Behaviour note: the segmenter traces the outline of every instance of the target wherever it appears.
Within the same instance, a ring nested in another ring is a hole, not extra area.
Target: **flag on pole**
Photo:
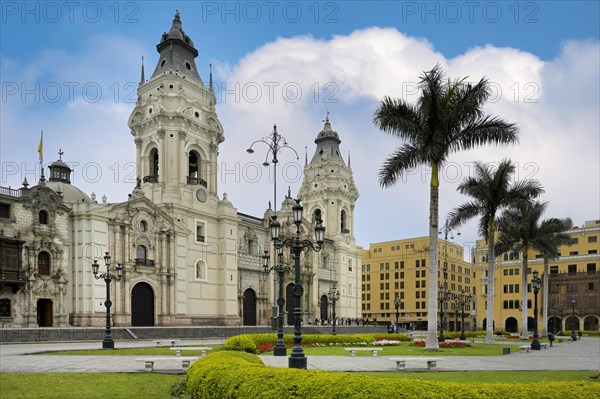
[[[45,180],[44,177],[43,157],[43,131],[42,129],[40,139],[37,151],[38,151],[39,155],[40,163],[40,179],[41,181]]]
[[[38,152],[40,157],[40,161],[42,161],[43,157],[43,131],[42,129],[40,139],[37,151]]]

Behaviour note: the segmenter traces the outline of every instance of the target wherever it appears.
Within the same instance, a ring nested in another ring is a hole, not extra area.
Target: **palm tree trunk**
[[[523,249],[523,259],[522,282],[521,284],[522,294],[521,306],[522,310],[522,320],[521,339],[528,339],[529,335],[528,330],[528,308],[527,304],[528,294],[528,280],[527,282],[528,274],[528,246],[524,244]]]
[[[437,316],[438,292],[437,288],[438,284],[438,224],[439,190],[438,171],[437,164],[434,163],[432,169],[432,176],[430,190],[430,214],[429,237],[429,264],[428,299],[428,314],[427,318],[428,324],[428,329],[426,337],[426,351],[439,351],[439,345],[437,335]]]
[[[495,255],[494,251],[495,233],[494,218],[493,215],[490,224],[488,243],[488,266],[487,289],[487,301],[486,324],[486,334],[485,343],[490,344],[494,344],[494,289],[495,285],[494,276],[494,269]]]
[[[548,275],[549,261],[545,256],[544,261],[543,288],[543,293],[542,316],[541,336],[543,337],[547,336],[548,332],[548,283]]]

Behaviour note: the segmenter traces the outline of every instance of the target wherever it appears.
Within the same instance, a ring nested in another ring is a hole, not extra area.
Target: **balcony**
[[[158,183],[158,175],[147,175],[149,176],[144,176],[143,181],[145,183]]]
[[[206,180],[203,179],[198,177],[191,176],[187,176],[187,184],[192,185],[199,185],[204,187],[207,188],[207,184]]]
[[[135,264],[136,266],[155,267],[155,261],[150,259],[140,258],[135,258]]]
[[[22,260],[21,255],[24,242],[17,238],[0,237],[0,291],[1,293],[3,286],[10,287],[13,293],[16,293],[25,283],[24,279],[21,273],[21,268]]]

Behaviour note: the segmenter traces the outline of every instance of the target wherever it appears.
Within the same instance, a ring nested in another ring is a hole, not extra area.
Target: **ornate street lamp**
[[[570,293],[570,304],[572,308],[572,331],[571,338],[572,342],[577,340],[576,331],[575,333],[576,327],[575,315],[576,299],[576,294],[574,290]]]
[[[292,270],[288,267],[283,265],[283,248],[277,248],[277,257],[273,266],[269,268],[269,262],[270,258],[268,250],[264,250],[264,254],[262,256],[262,265],[265,273],[267,274],[272,270],[276,272],[278,276],[279,285],[278,286],[278,296],[277,303],[279,311],[278,310],[277,325],[277,340],[274,349],[274,356],[286,356],[287,353],[283,337],[284,335],[283,327],[284,321],[284,308],[285,300],[283,296],[285,273]]]
[[[399,328],[399,309],[401,305],[402,302],[398,294],[396,294],[394,301],[395,310],[396,322],[397,332]]]
[[[285,247],[291,248],[294,258],[294,270],[295,274],[294,295],[294,344],[290,358],[288,363],[290,368],[297,368],[306,369],[307,365],[307,361],[302,346],[302,335],[301,326],[302,322],[301,307],[301,298],[303,294],[303,289],[301,279],[301,274],[300,255],[304,250],[308,248],[316,252],[321,251],[324,240],[325,228],[322,224],[322,220],[317,219],[315,225],[315,231],[316,245],[311,241],[307,239],[301,239],[300,232],[300,226],[302,222],[302,218],[303,208],[299,199],[295,199],[296,204],[292,207],[294,222],[296,226],[296,232],[294,237],[283,240],[279,239],[280,225],[275,215],[273,216],[270,225],[271,237],[277,249]]]
[[[294,147],[289,146],[285,138],[277,132],[277,126],[273,125],[273,130],[269,135],[253,142],[246,151],[250,154],[254,153],[253,146],[258,143],[266,144],[268,148],[263,166],[268,167],[271,163],[273,166],[273,211],[276,215],[277,209],[277,166],[279,162],[278,156],[281,151],[286,148],[294,152],[298,161],[299,157]],[[284,307],[285,299],[283,298],[284,270],[280,272],[279,268],[283,267],[281,263],[277,264],[277,259],[275,259],[275,264],[272,268],[268,268],[268,258],[267,261],[267,267],[265,267],[265,260],[263,255],[263,267],[267,273],[271,270],[275,270],[280,279],[279,284],[279,294],[275,293],[276,287],[275,278],[274,281],[274,297],[277,297],[275,303],[277,307],[273,306],[273,313],[277,312],[278,330],[278,338],[274,352],[275,356],[286,356],[285,350],[285,346],[283,342],[283,329]],[[269,155],[273,156],[269,164]],[[275,251],[278,253],[281,251]]]
[[[454,332],[458,331],[458,324],[460,305],[459,301],[460,301],[458,293],[454,298],[455,302],[454,305],[455,319]]]
[[[328,299],[328,300],[332,302],[333,310],[332,314],[333,320],[333,326],[332,335],[336,335],[336,302],[338,302],[340,298],[340,292],[336,290],[336,284],[334,283],[332,288],[329,291],[327,295]]]
[[[541,286],[541,280],[539,277],[539,271],[533,271],[532,286],[534,293],[534,331],[533,340],[531,346],[531,350],[540,350],[541,348],[539,341],[538,328],[538,313],[537,296]]]
[[[119,262],[116,267],[116,275],[112,274],[109,269],[110,267],[111,258],[108,252],[106,252],[104,258],[107,271],[99,275],[98,276],[99,266],[96,259],[93,259],[92,268],[95,279],[104,279],[106,286],[106,299],[105,303],[106,311],[106,323],[105,336],[102,345],[102,349],[114,349],[114,341],[111,334],[110,307],[111,309],[112,303],[110,297],[110,284],[112,280],[120,281],[123,275],[123,267]]]
[[[460,232],[453,229],[449,227],[449,223],[447,219],[446,220],[444,226],[439,232],[439,234],[444,233],[444,261],[443,270],[444,282],[442,287],[440,284],[440,310],[441,316],[440,331],[438,339],[438,342],[445,342],[445,339],[443,333],[444,328],[447,321],[446,316],[447,305],[451,298],[451,293],[448,289],[447,279],[448,275],[448,271],[447,254],[448,237],[450,234],[450,239],[454,239],[453,232],[454,230],[458,235],[462,234]]]
[[[445,319],[444,310],[445,290],[443,285],[441,283],[438,288],[439,288],[439,292],[438,294],[439,300],[440,306],[439,304],[440,312],[440,329],[438,338],[438,342],[445,342],[444,331],[444,317]]]

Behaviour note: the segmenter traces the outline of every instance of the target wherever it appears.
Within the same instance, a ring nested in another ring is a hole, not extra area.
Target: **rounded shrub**
[[[257,353],[257,346],[254,341],[249,338],[245,336],[235,336],[228,339],[225,343],[222,349],[226,351],[237,351],[250,353],[255,354]]]

